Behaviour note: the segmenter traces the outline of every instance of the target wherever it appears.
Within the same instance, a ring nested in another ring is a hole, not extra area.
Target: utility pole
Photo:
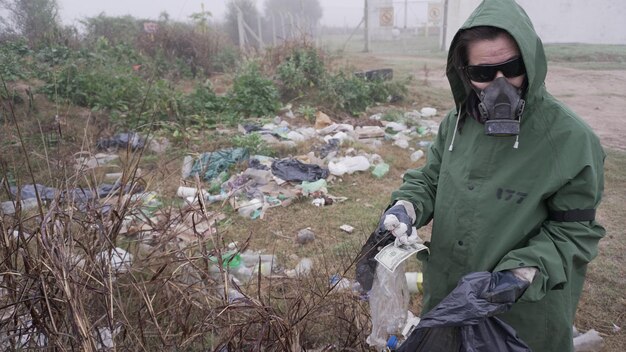
[[[405,0],[404,5],[404,29],[407,29],[407,23],[408,5],[408,0]]]
[[[441,32],[442,36],[441,41],[440,48],[441,52],[446,50],[446,37],[448,22],[448,12],[449,0],[444,0],[443,6],[444,8],[443,18]]]
[[[238,25],[239,43],[240,49],[243,53],[245,50],[246,43],[245,36],[246,36],[243,22],[243,20],[244,22],[242,10],[237,7],[237,19]]]
[[[364,38],[365,36],[364,52],[369,52],[370,37],[369,26],[369,17],[368,0],[364,0]]]

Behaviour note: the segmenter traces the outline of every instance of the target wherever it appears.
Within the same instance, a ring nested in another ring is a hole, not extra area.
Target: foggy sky
[[[166,11],[172,20],[187,21],[190,14],[200,11],[203,2],[206,10],[211,12],[215,20],[223,20],[226,6],[226,0],[97,0],[57,0],[61,8],[61,16],[64,23],[69,24],[78,24],[79,19],[96,16],[102,12],[109,16],[117,16],[130,15],[141,18],[157,19],[161,12]],[[323,17],[320,22],[325,25],[342,26],[354,26],[358,24],[363,14],[363,0],[319,0],[323,8]],[[264,0],[256,0],[257,8],[262,12],[264,5]]]

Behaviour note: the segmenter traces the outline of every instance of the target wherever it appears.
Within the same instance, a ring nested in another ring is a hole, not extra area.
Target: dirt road
[[[596,132],[606,147],[626,151],[626,71],[613,70],[609,71],[581,70],[554,66],[550,66],[546,80],[546,86],[549,91],[587,121]]]

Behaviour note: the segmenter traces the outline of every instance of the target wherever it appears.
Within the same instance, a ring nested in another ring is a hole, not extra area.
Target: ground
[[[603,146],[614,149],[626,150],[626,118],[624,114],[626,107],[626,71],[620,70],[601,71],[593,70],[584,70],[555,66],[551,66],[546,81],[546,86],[549,91],[582,117],[585,121],[589,123],[600,138]]]

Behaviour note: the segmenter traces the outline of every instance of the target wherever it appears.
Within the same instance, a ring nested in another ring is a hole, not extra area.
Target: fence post
[[[263,50],[264,46],[262,30],[261,18],[259,14],[257,17],[257,28],[259,45],[259,49],[262,50]]]
[[[368,0],[364,0],[364,38],[365,36],[364,52],[369,52],[370,37],[369,28],[369,15]]]
[[[276,46],[277,45],[276,34],[275,14],[272,12],[271,16],[272,26],[272,41],[274,46]]]
[[[242,11],[238,8],[237,9],[237,19],[238,25],[239,43],[240,49],[243,53],[245,50],[245,33],[243,19],[243,15]]]

